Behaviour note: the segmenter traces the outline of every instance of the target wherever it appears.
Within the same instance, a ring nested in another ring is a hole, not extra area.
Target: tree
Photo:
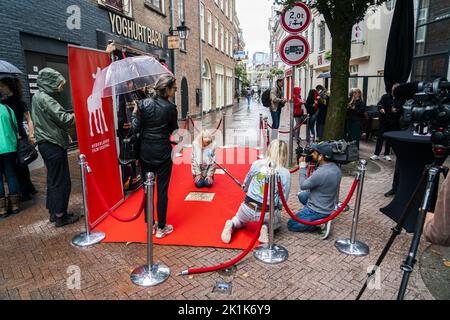
[[[368,10],[384,3],[386,0],[313,0],[309,1],[304,1],[310,8],[315,9],[322,14],[330,31],[332,38],[331,75],[332,78],[330,104],[328,108],[324,139],[327,140],[339,139],[344,137],[345,120],[349,86],[349,64],[351,56],[351,42],[353,26],[358,22],[363,21]],[[280,4],[288,8],[299,0],[275,0],[274,4]]]
[[[249,85],[248,75],[246,70],[245,65],[241,64],[237,64],[235,70],[236,77],[239,79],[243,86],[244,87],[248,87]]]

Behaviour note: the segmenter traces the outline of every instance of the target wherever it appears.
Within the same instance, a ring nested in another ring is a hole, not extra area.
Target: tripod
[[[426,167],[418,184],[403,213],[398,222],[397,226],[392,229],[392,234],[371,272],[368,275],[367,280],[355,300],[359,300],[366,289],[369,281],[375,274],[377,269],[381,264],[397,236],[401,233],[403,226],[412,210],[412,206],[415,201],[420,195],[420,191],[425,183],[425,192],[423,196],[422,202],[417,219],[413,238],[410,247],[408,255],[406,259],[400,267],[403,272],[403,276],[397,298],[397,300],[403,300],[410,276],[414,268],[415,263],[417,262],[416,257],[425,221],[426,215],[430,208],[434,207],[437,193],[439,178],[441,173],[446,177],[450,168],[442,166],[450,150],[441,146],[433,146],[433,151],[435,155],[435,159],[433,164]]]

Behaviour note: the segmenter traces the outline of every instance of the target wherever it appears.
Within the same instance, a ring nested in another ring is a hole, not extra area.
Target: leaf
[[[126,246],[128,246],[132,244],[134,243],[132,242],[128,242],[127,241]]]
[[[444,260],[443,264],[447,267],[450,267],[450,261],[444,259]]]
[[[243,274],[243,276],[245,279],[249,277],[249,276],[248,272],[247,272]]]
[[[195,277],[193,275],[189,275],[188,279],[193,279]]]

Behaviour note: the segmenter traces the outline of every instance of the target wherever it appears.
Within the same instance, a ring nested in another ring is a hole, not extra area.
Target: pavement
[[[33,181],[40,191],[33,201],[24,203],[22,213],[0,221],[0,300],[19,299],[71,299],[114,300],[118,299],[231,300],[351,300],[355,299],[373,265],[387,242],[395,223],[380,212],[379,208],[383,207],[391,201],[383,195],[391,186],[394,162],[380,161],[370,162],[366,176],[356,239],[370,246],[370,254],[364,257],[349,256],[338,252],[334,245],[337,238],[349,238],[352,224],[353,210],[342,214],[333,221],[332,233],[327,240],[320,240],[318,234],[300,234],[289,232],[286,226],[288,215],[283,213],[281,230],[275,234],[275,243],[284,246],[289,252],[288,261],[277,265],[268,265],[257,261],[251,253],[238,264],[235,273],[225,274],[216,272],[184,277],[176,276],[178,272],[187,268],[213,265],[227,261],[240,254],[240,250],[167,246],[154,247],[154,261],[162,262],[171,268],[171,276],[164,284],[150,288],[144,288],[133,285],[130,280],[130,272],[136,267],[146,263],[146,244],[101,244],[90,248],[80,249],[69,245],[73,236],[85,230],[83,220],[73,225],[58,229],[49,223],[45,207],[46,170],[42,165],[35,165],[32,175]],[[406,300],[428,300],[449,298],[436,290],[448,287],[448,282],[435,282],[437,273],[443,280],[449,269],[441,266],[440,271],[426,272],[448,257],[448,251],[439,251],[440,257],[429,248],[430,244],[422,239],[418,254],[418,261],[411,276],[406,294]],[[362,298],[369,300],[392,300],[396,298],[402,275],[400,267],[408,252],[412,236],[403,232],[397,239],[385,259],[376,277]],[[259,127],[259,114],[269,115],[268,109],[261,106],[253,106],[249,109],[242,104],[225,110],[227,127],[227,141],[232,141],[234,132],[247,132]],[[82,205],[80,177],[76,151],[70,154],[71,172],[73,183],[69,210],[81,213]],[[344,175],[341,187],[341,198],[345,197],[354,179],[356,165],[343,168]],[[298,172],[293,177],[292,189],[288,204],[294,211],[301,208],[296,197],[298,190]],[[212,128],[221,119],[221,112],[213,112],[204,116],[203,125]],[[375,147],[375,142],[361,142],[361,157],[368,159]],[[212,290],[218,281],[231,283],[231,291],[226,294]],[[288,128],[288,115],[285,111],[282,116],[282,128]],[[246,143],[255,147],[256,141],[255,136]],[[354,209],[354,198],[349,205]],[[433,257],[422,257],[425,252]],[[432,263],[431,258],[436,258],[438,262]]]

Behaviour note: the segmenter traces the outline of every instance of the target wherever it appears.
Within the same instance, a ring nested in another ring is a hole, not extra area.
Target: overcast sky
[[[273,0],[236,0],[236,8],[238,17],[240,22],[240,26],[243,30],[243,34],[245,43],[246,44],[245,51],[249,51],[249,58],[254,54],[252,53],[259,51],[269,53],[269,46],[270,36],[268,28],[268,19],[270,18],[271,10],[271,5],[273,4]]]

